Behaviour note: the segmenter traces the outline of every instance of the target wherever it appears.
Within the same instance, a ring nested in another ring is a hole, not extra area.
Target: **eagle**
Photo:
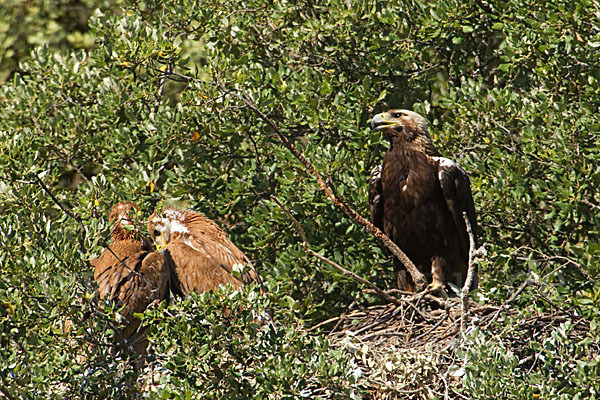
[[[151,250],[148,241],[139,235],[132,223],[129,215],[131,211],[137,212],[138,208],[133,202],[119,202],[111,208],[109,215],[109,221],[113,221],[110,246],[104,250],[99,257],[90,261],[94,269],[94,278],[98,285],[98,295],[103,300],[120,302],[123,307],[122,315],[126,322],[124,327],[120,331],[120,341],[132,347],[136,354],[146,354],[147,343],[144,332],[139,330],[141,321],[133,316],[134,313],[141,313],[155,300],[161,301],[166,297],[169,284],[170,269],[166,259],[163,254]]]
[[[430,279],[432,289],[440,289],[450,282],[461,288],[467,276],[470,241],[463,215],[465,211],[474,234],[477,229],[475,209],[468,176],[456,162],[441,156],[433,144],[428,129],[426,119],[416,112],[400,109],[393,109],[383,113],[375,115],[371,121],[371,129],[381,132],[390,145],[381,164],[372,169],[369,181],[368,194],[371,221],[400,248],[423,274]],[[402,290],[415,292],[414,282],[403,264],[394,257],[394,267],[398,287]]]
[[[200,213],[190,210],[173,207],[166,207],[160,212],[156,212],[149,218],[148,230],[157,247],[162,251],[172,266],[172,290],[175,294],[185,296],[193,292],[199,293],[216,289],[221,285],[230,284],[236,289],[255,281],[263,291],[260,279],[248,257],[237,247],[230,240],[227,235],[216,223]],[[232,273],[236,268],[240,273],[237,277]]]

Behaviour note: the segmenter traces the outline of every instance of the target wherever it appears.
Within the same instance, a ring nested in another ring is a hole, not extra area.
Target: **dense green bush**
[[[118,0],[51,0],[32,1],[4,0],[0,9],[0,83],[6,81],[18,68],[18,62],[28,58],[32,49],[41,45],[47,45],[54,49],[91,48],[94,43],[94,37],[89,34],[88,20],[95,8],[110,9],[114,12],[119,12],[117,6],[122,2]]]
[[[290,313],[278,313],[277,323],[264,323],[264,317],[269,313],[270,305],[257,291],[243,293],[224,289],[214,293],[205,293],[198,297],[194,296],[181,303],[148,313],[148,322],[153,325],[151,338],[158,360],[155,394],[158,398],[216,397],[225,398],[295,398],[299,397],[322,398],[353,398],[359,394],[350,388],[355,383],[352,373],[347,368],[345,355],[340,351],[329,348],[327,340],[318,336],[309,336],[304,332],[302,323]]]
[[[0,393],[14,398],[66,393],[84,398],[126,396],[119,388],[136,380],[125,361],[107,355],[116,312],[97,313],[90,304],[94,289],[88,260],[100,252],[108,235],[106,212],[117,200],[134,200],[146,216],[159,204],[175,202],[203,212],[227,228],[233,240],[253,259],[271,294],[268,299],[276,317],[277,330],[260,334],[260,348],[273,359],[261,360],[251,345],[259,334],[243,315],[231,322],[229,337],[209,329],[220,299],[229,292],[201,296],[149,312],[157,358],[168,371],[162,389],[165,397],[224,396],[261,389],[260,397],[299,396],[306,387],[326,388],[343,396],[361,389],[350,378],[340,355],[328,348],[325,338],[305,336],[301,329],[343,312],[350,304],[380,301],[362,292],[362,287],[303,253],[294,225],[272,199],[275,195],[301,221],[310,247],[384,288],[393,287],[390,264],[380,245],[325,198],[312,176],[281,144],[271,126],[247,102],[253,104],[316,166],[341,198],[365,216],[367,175],[387,148],[379,133],[368,130],[369,116],[390,107],[411,108],[427,116],[434,141],[442,153],[455,159],[470,173],[481,228],[480,241],[488,243],[488,256],[482,263],[480,301],[500,303],[525,279],[534,278],[547,285],[552,303],[526,297],[512,304],[524,313],[567,307],[591,322],[593,339],[597,338],[599,284],[589,278],[598,274],[600,210],[599,68],[597,47],[600,43],[597,1],[518,2],[392,1],[376,4],[364,1],[291,2],[170,0],[118,2],[77,2],[77,8],[90,3],[88,24],[63,24],[72,10],[67,1],[49,12],[47,1],[31,2],[30,12],[13,6],[0,11],[0,35],[12,43],[0,62],[0,103],[0,271],[0,378]],[[482,358],[465,377],[465,391],[478,386],[482,397],[497,394],[494,382],[514,383],[515,393],[560,393],[542,390],[518,392],[520,385],[559,385],[571,364],[539,372],[537,381],[510,373],[516,360],[481,337],[482,344],[469,349],[468,359]],[[590,395],[598,366],[578,353],[571,358],[592,380],[579,380],[581,392]],[[554,344],[545,342],[547,364],[564,362],[561,347],[572,344],[572,337],[557,335]],[[238,358],[230,363],[203,353],[215,339],[215,348]],[[266,379],[255,382],[239,360],[249,358]],[[249,299],[238,294],[225,302],[232,307],[247,307]],[[225,384],[214,376],[221,365],[230,377]],[[323,357],[331,357],[339,368],[323,365]],[[74,331],[62,329],[66,320],[75,322]],[[289,363],[289,369],[279,370],[275,363]],[[183,345],[189,352],[170,356]],[[488,368],[491,362],[503,365],[501,369]]]

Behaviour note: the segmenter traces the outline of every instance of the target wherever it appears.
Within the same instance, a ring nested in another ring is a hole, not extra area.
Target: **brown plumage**
[[[260,286],[260,280],[250,261],[241,250],[230,241],[226,233],[211,220],[199,213],[194,211],[169,207],[160,212],[152,215],[148,224],[148,229],[152,238],[159,248],[164,247],[164,255],[173,264],[172,285],[174,293],[186,295],[194,291],[198,293],[217,289],[219,285],[230,283],[234,288],[239,288],[245,284],[256,281]],[[246,271],[239,280],[231,274],[236,264]]]
[[[427,121],[417,113],[406,110],[391,110],[374,117],[371,123],[373,129],[382,131],[386,139],[390,141],[390,147],[385,156],[382,165],[374,167],[369,182],[369,203],[372,222],[403,250],[420,271],[431,278],[433,287],[442,287],[447,281],[461,287],[466,279],[468,264],[469,239],[462,213],[466,212],[474,233],[477,229],[474,205],[468,176],[457,163],[441,156],[432,143],[427,127]],[[414,283],[403,264],[394,258],[396,277],[400,289],[414,291]]]
[[[144,333],[138,331],[141,321],[132,314],[143,312],[152,301],[165,299],[169,281],[169,269],[166,259],[161,253],[150,251],[148,244],[134,229],[129,230],[125,227],[132,224],[128,213],[132,210],[138,210],[134,203],[128,202],[121,202],[113,206],[109,215],[109,220],[114,221],[110,246],[102,252],[98,258],[90,261],[94,268],[94,277],[98,284],[98,294],[101,299],[119,301],[124,307],[122,314],[127,322],[120,332],[121,338],[134,349],[137,354],[145,354],[147,345]]]

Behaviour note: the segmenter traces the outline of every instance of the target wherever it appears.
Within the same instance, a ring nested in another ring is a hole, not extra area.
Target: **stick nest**
[[[470,308],[466,316],[465,330],[461,330],[462,306],[460,299],[441,300],[429,294],[403,296],[401,305],[394,304],[378,305],[353,310],[324,322],[320,326],[336,324],[329,334],[330,343],[347,352],[355,378],[365,383],[372,399],[432,399],[468,398],[468,394],[461,394],[461,383],[465,375],[465,367],[468,363],[466,352],[475,334],[484,333],[495,343],[500,343],[523,360],[519,367],[527,370],[535,360],[527,348],[530,341],[549,336],[562,323],[569,322],[573,325],[567,334],[569,340],[578,341],[589,336],[589,321],[573,314],[572,310],[565,310],[558,308],[550,313],[534,313],[520,319],[518,324],[507,325],[498,323],[517,316],[518,311],[508,307],[508,302],[500,306],[481,306],[470,302]],[[600,353],[598,342],[589,348],[590,357],[598,357]]]

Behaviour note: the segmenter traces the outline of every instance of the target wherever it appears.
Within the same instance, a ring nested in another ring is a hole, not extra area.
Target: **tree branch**
[[[461,331],[464,331],[466,324],[466,315],[468,311],[468,295],[470,291],[477,272],[477,265],[474,261],[475,257],[487,255],[484,245],[477,249],[475,249],[475,237],[469,220],[465,211],[462,215],[465,223],[469,238],[470,245],[469,249],[468,266],[468,270],[466,279],[461,291],[460,296],[462,305],[461,316]]]
[[[495,321],[500,314],[502,310],[507,309],[509,304],[515,300],[528,286],[537,286],[541,283],[533,279],[529,278],[522,283],[519,287],[498,309],[494,315],[486,325],[484,329],[487,330]]]
[[[4,396],[9,400],[15,400],[15,399],[10,393],[6,387],[2,384],[0,384],[0,393]]]
[[[53,202],[64,212],[78,223],[81,233],[81,235],[78,241],[79,243],[80,250],[84,255],[86,251],[85,244],[85,240],[86,232],[81,218],[78,214],[71,211],[64,206],[60,201],[49,189],[36,174],[33,174],[34,179],[44,192],[49,195]]]
[[[397,305],[402,305],[401,301],[391,296],[369,281],[348,270],[331,260],[321,255],[309,248],[304,230],[296,219],[284,205],[278,200],[276,196],[272,195],[271,198],[286,214],[291,220],[295,226],[302,238],[301,246],[307,253],[330,265],[339,271],[345,276],[349,277],[358,282],[369,287],[379,295],[386,300]]]
[[[320,188],[335,206],[339,208],[346,214],[364,227],[370,233],[381,241],[406,268],[410,274],[417,289],[421,290],[427,283],[426,279],[422,273],[418,270],[412,262],[400,248],[380,230],[336,196],[328,186],[323,178],[315,168],[304,156],[301,152],[296,149],[286,136],[282,134],[278,126],[272,121],[261,111],[257,107],[242,91],[241,93],[231,92],[231,94],[243,102],[267,124],[276,134],[281,142],[304,166],[308,172],[316,178]],[[229,90],[221,84],[221,89],[225,91]]]

